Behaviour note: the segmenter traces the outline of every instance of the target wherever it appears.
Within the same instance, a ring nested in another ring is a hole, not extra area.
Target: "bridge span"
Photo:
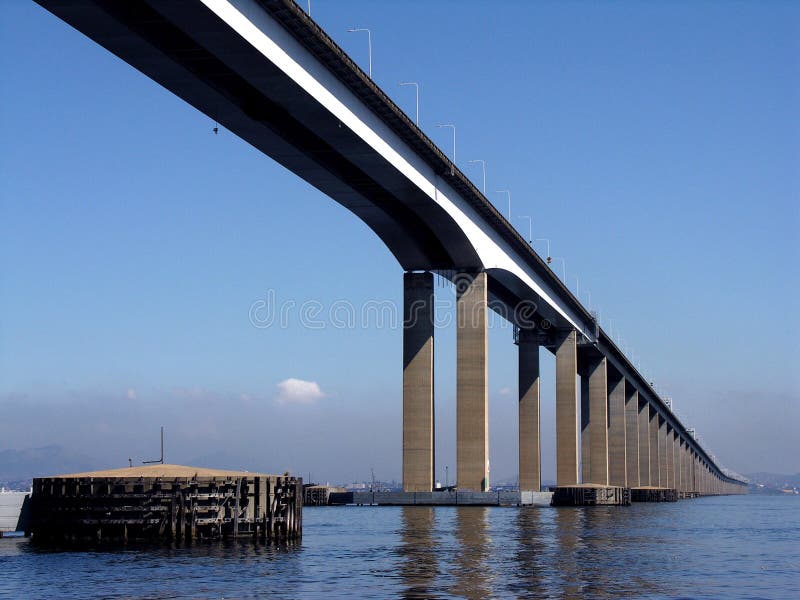
[[[452,280],[457,291],[457,482],[460,490],[489,490],[487,311],[493,309],[516,325],[519,351],[519,464],[520,490],[540,490],[539,352],[542,347],[556,356],[556,412],[557,486],[675,491],[679,495],[742,493],[746,482],[720,467],[588,311],[523,238],[460,170],[293,0],[35,0],[39,4],[353,212],[378,235],[404,269],[403,401],[403,487],[408,492],[430,492],[434,485],[433,386],[433,317],[434,271]]]

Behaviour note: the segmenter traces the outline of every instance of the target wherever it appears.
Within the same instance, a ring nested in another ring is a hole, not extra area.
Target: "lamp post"
[[[436,127],[439,128],[451,128],[453,132],[453,157],[452,161],[455,165],[456,161],[456,128],[454,124],[437,124]]]
[[[550,254],[550,240],[546,238],[538,238],[534,241],[542,241],[546,242],[547,251],[547,255],[546,260],[547,264],[550,265],[552,261],[552,258]]]
[[[415,124],[419,127],[419,84],[416,82],[400,82],[399,85],[402,86],[414,86],[415,88],[416,103]]]
[[[346,31],[351,32],[366,32],[368,36],[368,60],[369,68],[368,70],[370,79],[372,79],[372,53],[371,34],[371,30],[366,28],[350,28]]]
[[[529,225],[529,244],[533,245],[532,228],[532,217],[522,215],[524,216],[519,216],[520,219],[525,219],[528,221]]]
[[[486,189],[486,173],[485,160],[479,159],[475,159],[473,160],[469,160],[468,163],[480,163],[482,167],[483,181],[482,191],[485,197]]]
[[[504,193],[507,195],[508,201],[508,221],[511,222],[511,192],[508,190],[497,190],[496,193]]]
[[[560,260],[562,264],[562,279],[566,286],[566,274],[565,259],[562,257],[555,257],[554,260]]]

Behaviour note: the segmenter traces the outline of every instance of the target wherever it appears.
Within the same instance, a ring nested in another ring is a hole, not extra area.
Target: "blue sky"
[[[304,329],[295,317],[286,327],[255,328],[248,317],[251,305],[274,289],[278,301],[401,301],[402,270],[376,236],[347,211],[224,130],[213,136],[212,121],[31,2],[0,4],[0,132],[0,450],[59,443],[115,466],[154,454],[158,425],[166,425],[171,461],[203,459],[253,468],[290,469],[335,481],[400,475],[401,333],[398,328]],[[366,37],[345,32],[351,25],[372,28],[374,79],[413,116],[414,90],[396,86],[403,79],[421,84],[420,125],[448,154],[451,132],[434,128],[439,121],[457,124],[459,166],[480,183],[480,169],[467,159],[487,160],[487,190],[511,189],[515,215],[534,215],[535,236],[551,238],[553,255],[566,258],[567,281],[574,290],[576,277],[658,386],[725,464],[740,471],[800,471],[794,427],[800,417],[800,327],[797,312],[800,207],[800,6],[790,2],[556,3],[354,2],[313,0],[313,16],[352,57],[366,67]],[[516,355],[509,329],[497,326],[490,333],[490,402],[492,477],[502,479],[516,476]],[[437,472],[455,466],[455,331],[447,326],[437,332]],[[553,477],[553,362],[542,354],[544,478]],[[317,383],[310,402],[287,402],[277,384],[291,378]],[[505,198],[489,193],[504,211]]]

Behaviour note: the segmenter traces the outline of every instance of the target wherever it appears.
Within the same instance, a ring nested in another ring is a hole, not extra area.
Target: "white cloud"
[[[275,399],[278,404],[301,404],[306,405],[315,403],[318,400],[326,396],[317,383],[294,378],[289,378],[277,384],[278,389],[278,393]]]
[[[502,387],[499,391],[499,395],[506,396],[511,395],[512,391],[513,390],[509,387]]]
[[[136,390],[133,388],[129,388],[127,391],[127,399],[132,400],[136,400],[137,396]]]

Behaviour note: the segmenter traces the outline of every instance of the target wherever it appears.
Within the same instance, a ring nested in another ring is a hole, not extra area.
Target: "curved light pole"
[[[419,84],[416,82],[399,82],[399,86],[415,86],[416,104],[416,113],[415,124],[419,127]]]
[[[552,258],[550,254],[550,239],[546,238],[536,238],[535,241],[542,241],[546,242],[547,251],[547,255],[546,260],[547,264],[550,265],[552,261]]]
[[[566,285],[566,274],[565,259],[562,257],[555,257],[554,260],[560,260],[562,264],[562,279],[565,285]]]
[[[511,221],[511,192],[508,190],[496,190],[496,193],[503,193],[507,194],[508,202],[508,218],[509,224]]]
[[[372,80],[372,53],[371,34],[371,30],[366,28],[350,28],[346,31],[351,32],[366,32],[368,36],[368,52],[369,76]]]
[[[451,124],[437,124],[436,127],[439,128],[451,128],[453,132],[453,157],[452,161],[455,165],[456,161],[456,129],[455,125]]]
[[[532,217],[522,215],[517,218],[523,219],[527,219],[527,220],[529,224],[529,245],[533,245],[532,223]]]
[[[468,163],[477,163],[481,164],[482,168],[483,180],[483,184],[482,191],[485,197],[486,191],[486,171],[485,160],[479,159],[475,159],[473,160],[469,160]]]

